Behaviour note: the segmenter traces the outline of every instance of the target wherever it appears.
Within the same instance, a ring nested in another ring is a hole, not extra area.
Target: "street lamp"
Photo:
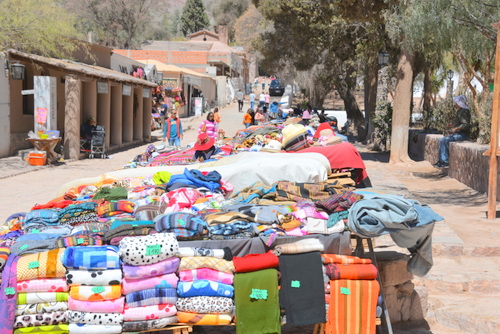
[[[450,69],[450,70],[447,71],[447,76],[448,80],[452,80],[454,76],[454,71]]]
[[[10,69],[12,81],[13,80],[24,80],[25,76],[25,65],[21,64],[17,61],[14,63],[6,58],[5,63],[5,73],[7,77]]]
[[[447,78],[448,80],[447,85],[446,98],[451,100],[453,91],[453,81],[454,73],[451,69],[447,71]]]
[[[387,66],[389,62],[389,54],[385,51],[383,51],[378,54],[378,64],[381,66]]]

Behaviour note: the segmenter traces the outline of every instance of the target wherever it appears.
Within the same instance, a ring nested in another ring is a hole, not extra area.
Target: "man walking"
[[[252,92],[254,91],[252,91],[249,96],[249,99],[252,111],[253,110],[255,110],[255,93]]]
[[[241,112],[242,112],[243,106],[243,96],[244,96],[243,92],[239,89],[237,93],[238,107],[238,111]]]

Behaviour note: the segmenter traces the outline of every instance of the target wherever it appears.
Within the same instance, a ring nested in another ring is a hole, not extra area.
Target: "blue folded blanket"
[[[125,296],[127,305],[130,307],[138,307],[154,305],[167,304],[175,304],[177,300],[177,296],[176,289],[172,288],[153,288],[134,292],[130,293]]]
[[[197,280],[192,282],[179,282],[177,290],[179,297],[209,296],[222,297],[232,297],[234,293],[234,287],[230,285],[208,280]]]
[[[68,268],[79,269],[121,269],[121,261],[118,252],[118,247],[112,246],[73,246],[67,248],[64,253],[62,260],[63,265]]]

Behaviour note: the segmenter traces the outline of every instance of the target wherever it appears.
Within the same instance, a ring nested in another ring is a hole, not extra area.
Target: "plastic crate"
[[[30,165],[37,166],[41,166],[45,165],[47,160],[45,151],[30,151],[28,157],[28,162]]]

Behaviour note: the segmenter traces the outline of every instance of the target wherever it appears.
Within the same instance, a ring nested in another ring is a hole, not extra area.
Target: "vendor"
[[[194,156],[194,160],[198,162],[202,162],[211,159],[211,157],[217,154],[222,153],[222,150],[214,145],[215,139],[211,137],[206,133],[202,133],[198,135],[196,143],[194,144],[195,152]]]
[[[341,137],[343,141],[348,141],[348,137],[339,133],[338,130],[337,124],[338,124],[337,118],[333,116],[326,116],[326,122],[321,123],[316,130],[316,131],[313,137],[317,140],[320,136],[321,131],[328,129],[328,130],[332,130],[335,136],[337,136]]]
[[[86,123],[82,124],[81,129],[81,137],[85,139],[91,139],[92,137],[92,131],[95,131],[96,129],[96,125],[97,125],[96,121],[93,117],[89,117]]]

